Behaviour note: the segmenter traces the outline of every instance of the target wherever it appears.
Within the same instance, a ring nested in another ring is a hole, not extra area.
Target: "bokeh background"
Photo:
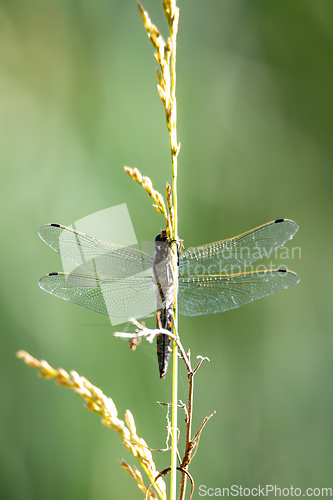
[[[213,409],[218,412],[206,427],[190,469],[197,483],[213,487],[272,485],[283,487],[332,487],[333,453],[332,214],[333,48],[331,0],[281,0],[276,2],[236,0],[179,1],[181,16],[178,43],[178,82],[179,139],[183,145],[179,159],[179,229],[187,248],[233,236],[276,218],[293,218],[301,228],[287,248],[301,247],[301,259],[273,259],[274,264],[286,264],[301,276],[300,285],[222,315],[180,319],[180,331],[185,347],[212,360],[201,368],[196,378],[194,430]],[[38,227],[49,222],[69,223],[102,209],[126,202],[139,240],[151,240],[164,224],[143,190],[123,173],[123,165],[139,168],[161,192],[171,176],[168,139],[163,110],[156,91],[155,61],[134,0],[1,0],[0,9],[1,312],[0,419],[1,465],[0,497],[7,500],[143,498],[134,481],[120,467],[116,460],[123,457],[132,465],[136,460],[123,448],[119,436],[101,425],[98,417],[84,409],[81,398],[53,383],[38,379],[35,372],[14,357],[20,348],[59,367],[77,370],[114,399],[121,417],[129,407],[135,416],[138,432],[154,448],[165,448],[165,411],[155,401],[170,401],[171,376],[159,381],[154,347],[143,345],[133,354],[122,340],[113,338],[109,319],[52,297],[40,290],[36,282],[43,273],[62,269],[59,257],[38,238]],[[144,5],[165,36],[167,32],[159,0],[146,0]],[[159,470],[169,466],[169,453],[156,453]],[[180,372],[180,398],[186,400],[186,380],[183,368]]]

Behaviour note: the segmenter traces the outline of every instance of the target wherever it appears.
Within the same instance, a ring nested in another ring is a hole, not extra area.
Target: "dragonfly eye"
[[[164,230],[162,231],[160,231],[162,232],[158,234],[155,238],[155,242],[162,242],[164,243],[168,241],[168,236],[167,238],[166,231]]]

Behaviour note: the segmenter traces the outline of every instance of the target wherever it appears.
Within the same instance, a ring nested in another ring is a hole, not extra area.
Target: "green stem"
[[[172,394],[172,433],[171,456],[171,470],[170,493],[170,500],[176,500],[177,490],[177,480],[176,476],[177,470],[177,413],[178,391],[178,350],[175,342],[173,342],[173,371]],[[175,323],[177,320],[177,316],[175,316]]]
[[[170,140],[173,175],[173,182],[172,186],[173,196],[174,217],[173,232],[173,239],[177,242],[178,234],[178,211],[177,188],[177,181],[178,165],[177,158],[179,150],[177,138],[177,118],[176,95],[176,42],[178,27],[179,10],[176,5],[176,1],[174,1],[173,8],[173,18],[170,24],[170,40],[171,44],[170,65],[171,88],[170,91],[171,96],[170,115]],[[178,350],[175,341],[173,343],[173,371],[172,394],[172,433],[171,456],[171,466],[170,497],[171,500],[176,500],[177,490],[177,431],[178,427],[177,420],[178,388]],[[174,334],[178,336],[177,288],[178,288],[178,282],[176,279],[174,311]]]

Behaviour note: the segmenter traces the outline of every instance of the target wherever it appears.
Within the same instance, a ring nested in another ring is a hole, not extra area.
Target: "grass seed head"
[[[125,421],[128,428],[133,435],[136,435],[136,427],[135,423],[134,418],[130,410],[126,410],[125,415]]]

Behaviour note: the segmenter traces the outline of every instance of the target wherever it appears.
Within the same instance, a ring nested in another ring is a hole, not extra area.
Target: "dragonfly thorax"
[[[153,258],[153,280],[158,289],[158,301],[160,306],[158,309],[163,305],[168,307],[171,301],[171,297],[173,297],[173,285],[174,281],[173,274],[172,259],[173,255],[169,239],[166,235],[166,231],[162,231],[155,239],[155,250]]]

